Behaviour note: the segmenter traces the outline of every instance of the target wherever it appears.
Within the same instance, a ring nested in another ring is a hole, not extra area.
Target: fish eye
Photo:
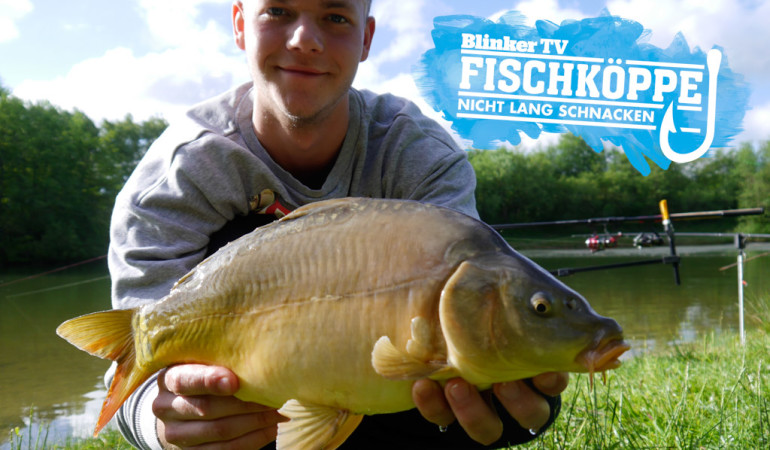
[[[531,304],[535,312],[541,315],[545,315],[551,312],[552,308],[552,304],[551,301],[545,293],[539,292],[532,296],[531,300]]]

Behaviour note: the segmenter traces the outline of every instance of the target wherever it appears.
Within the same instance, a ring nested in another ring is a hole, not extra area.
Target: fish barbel
[[[98,312],[66,321],[57,330],[58,334],[86,352],[119,363],[96,427],[95,436],[134,390],[159,369],[178,363],[201,363],[229,367],[239,378],[238,398],[277,408],[290,420],[279,425],[278,449],[337,448],[355,429],[364,415],[396,412],[414,408],[410,390],[415,379],[426,378],[437,380],[461,377],[479,387],[553,371],[600,372],[620,366],[618,357],[629,348],[616,321],[597,315],[583,297],[513,249],[492,228],[475,219],[449,209],[412,201],[353,198],[312,203],[223,247],[183,277],[163,300],[132,309]]]

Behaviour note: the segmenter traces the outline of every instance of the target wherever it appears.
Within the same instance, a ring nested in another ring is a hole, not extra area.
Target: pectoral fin
[[[278,412],[291,420],[279,424],[276,445],[276,450],[333,450],[342,444],[353,432],[362,420],[363,415],[353,414],[348,411],[320,405],[302,403],[296,400],[288,400]]]
[[[387,336],[382,336],[375,344],[372,353],[372,364],[376,372],[386,378],[394,380],[402,380],[426,378],[441,379],[457,376],[455,370],[442,361],[422,361],[416,357],[395,347]]]

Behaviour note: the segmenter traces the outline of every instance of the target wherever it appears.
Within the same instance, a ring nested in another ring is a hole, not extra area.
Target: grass
[[[770,378],[770,305],[766,302],[751,313],[752,325],[747,327],[746,344],[742,345],[737,334],[709,335],[694,343],[672,347],[663,352],[639,355],[608,375],[606,384],[598,380],[591,388],[586,375],[573,376],[570,385],[563,395],[562,413],[554,426],[539,439],[521,449],[627,449],[731,449],[770,448],[770,398],[767,394]]]
[[[572,376],[570,385],[563,395],[562,412],[553,427],[537,440],[518,449],[729,449],[770,448],[770,350],[770,298],[756,306],[747,314],[746,344],[742,345],[737,333],[711,334],[696,342],[638,356],[624,363],[622,367],[607,374],[606,383],[598,377],[592,387],[586,375]],[[107,430],[94,439],[71,439],[63,445],[49,445],[44,425],[38,436],[25,436],[17,429],[11,431],[11,446],[12,450],[45,448],[83,450],[131,448],[115,430]]]
[[[12,450],[42,449],[63,450],[100,450],[104,449],[117,450],[132,450],[133,448],[121,435],[116,429],[107,429],[101,432],[98,437],[85,439],[81,438],[69,438],[62,443],[53,443],[49,442],[48,429],[43,423],[38,434],[28,430],[21,432],[18,427],[10,430],[10,436],[9,443]]]

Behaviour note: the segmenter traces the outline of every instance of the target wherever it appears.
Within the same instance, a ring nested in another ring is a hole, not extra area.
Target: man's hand
[[[502,422],[487,398],[474,387],[460,378],[449,380],[443,388],[436,382],[426,379],[419,380],[413,384],[412,393],[413,399],[420,413],[429,421],[439,426],[447,426],[456,419],[471,438],[483,444],[491,444],[501,437],[503,430]],[[502,404],[515,420],[524,428],[537,430],[547,423],[550,415],[549,405],[543,397],[532,390],[521,380],[504,383],[499,383],[493,386],[494,393]],[[568,385],[568,373],[552,372],[536,376],[532,380],[536,388],[544,394],[551,396],[559,395]]]
[[[153,411],[158,419],[157,423],[158,435],[165,447],[170,448],[181,447],[242,449],[254,449],[263,447],[276,439],[278,423],[288,420],[279,414],[275,409],[254,403],[242,401],[232,396],[239,388],[237,376],[231,371],[223,367],[192,364],[184,364],[171,367],[161,372],[158,377],[159,393],[153,404]]]

